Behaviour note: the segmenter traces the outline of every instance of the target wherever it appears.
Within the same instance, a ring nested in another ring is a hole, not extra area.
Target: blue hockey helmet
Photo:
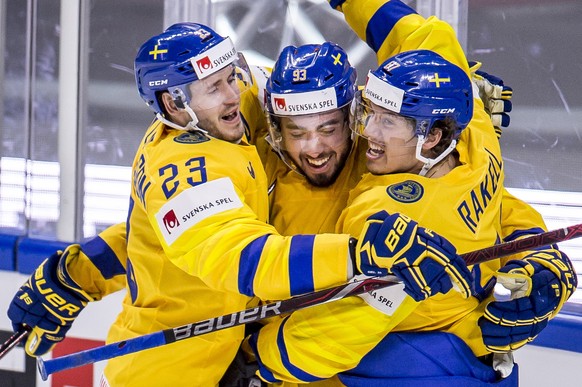
[[[457,127],[453,138],[457,138],[470,121],[473,113],[473,104],[472,83],[467,73],[435,52],[427,50],[416,50],[400,53],[390,58],[381,64],[376,70],[369,72],[363,96],[376,105],[402,115],[416,120],[416,135],[425,137],[436,121],[450,117],[455,120]]]
[[[268,112],[275,115],[289,116],[319,113],[340,108],[349,104],[354,97],[356,90],[356,69],[349,63],[346,52],[339,46],[332,42],[326,42],[322,44],[310,44],[297,47],[293,46],[288,46],[283,49],[266,84],[266,107]]]
[[[140,96],[156,113],[163,114],[164,112],[158,101],[157,94],[163,91],[169,91],[179,96],[183,104],[189,104],[191,96],[186,86],[192,82],[206,77],[224,68],[238,59],[237,52],[230,38],[223,37],[207,26],[195,23],[177,23],[167,28],[164,32],[149,39],[139,49],[135,59],[134,65],[136,81]]]

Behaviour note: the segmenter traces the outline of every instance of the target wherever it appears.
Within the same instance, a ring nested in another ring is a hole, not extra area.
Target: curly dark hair
[[[430,150],[432,158],[435,158],[441,154],[445,149],[449,147],[454,138],[455,132],[457,131],[458,127],[456,120],[452,117],[448,117],[443,120],[439,120],[435,122],[430,130],[430,133],[435,133],[439,128],[442,132],[442,136],[438,144]]]

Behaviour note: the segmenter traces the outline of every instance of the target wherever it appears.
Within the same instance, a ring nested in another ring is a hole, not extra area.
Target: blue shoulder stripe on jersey
[[[399,20],[404,17],[411,14],[416,14],[415,10],[398,0],[392,0],[379,8],[369,21],[366,28],[366,43],[377,53],[383,42]]]
[[[313,266],[313,247],[315,236],[313,235],[297,235],[292,238],[289,257],[290,292],[292,296],[314,291]]]
[[[538,227],[534,227],[529,229],[517,230],[504,239],[504,242],[509,242],[515,240],[519,238],[524,237],[540,234],[545,232],[544,230]],[[536,248],[531,250],[544,250],[548,248],[547,246],[543,246]],[[558,244],[554,244],[549,247],[559,250]]]
[[[114,252],[106,242],[100,236],[95,236],[86,242],[81,244],[81,248],[84,253],[101,273],[105,279],[109,279],[117,275],[125,274],[125,269]]]
[[[518,238],[532,235],[536,235],[544,232],[544,230],[538,227],[534,227],[536,228],[517,230],[513,232],[508,236],[504,238],[503,242],[509,242],[518,239]]]
[[[284,338],[284,327],[288,320],[289,315],[280,325],[277,337],[277,345],[281,358],[282,363],[285,368],[289,371],[289,373],[298,379],[307,382],[312,382],[322,380],[322,378],[317,377],[302,370],[290,362]]]
[[[252,297],[255,296],[253,283],[255,278],[258,266],[264,247],[269,235],[263,235],[250,243],[241,251],[239,264],[238,283],[239,293]]]
[[[130,220],[134,206],[135,203],[133,199],[130,196],[128,211],[128,215],[126,221],[126,243],[127,243],[130,232],[131,227],[130,226]]]
[[[249,338],[248,342],[252,349],[255,355],[256,360],[259,367],[259,373],[261,377],[270,383],[277,383],[282,381],[276,378],[275,378],[274,374],[270,371],[264,366],[260,355],[257,346],[258,336],[260,335],[260,331],[259,331],[252,334]],[[285,319],[289,318],[287,316]]]

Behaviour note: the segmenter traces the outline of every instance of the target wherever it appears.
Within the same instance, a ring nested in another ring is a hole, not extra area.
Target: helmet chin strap
[[[419,173],[420,176],[425,176],[428,171],[436,164],[442,160],[455,149],[457,141],[456,140],[452,140],[448,148],[443,151],[439,156],[433,159],[422,156],[422,146],[426,140],[426,136],[418,135],[418,141],[416,145],[416,158],[420,161],[424,163],[423,167]]]
[[[197,130],[202,132],[207,135],[209,133],[196,125],[200,122],[197,116],[193,110],[188,103],[188,99],[185,92],[182,88],[182,86],[177,86],[175,87],[168,88],[168,92],[169,92],[177,109],[180,110],[184,110],[187,112],[191,119],[186,126],[183,127],[166,119],[159,113],[156,114],[156,117],[166,125],[178,130],[182,130],[186,131],[191,130]]]
[[[195,113],[190,106],[185,104],[182,109],[186,111],[189,115],[191,119],[186,126],[181,126],[175,123],[170,121],[163,116],[159,113],[155,114],[157,119],[162,122],[166,125],[175,129],[184,131],[195,130],[200,131],[207,135],[210,135],[207,131],[201,128],[197,125],[199,121]]]
[[[268,143],[278,156],[284,164],[286,164],[289,169],[297,173],[302,176],[306,176],[298,168],[295,164],[285,153],[281,147],[279,141],[275,140],[270,134],[265,137],[266,142]]]

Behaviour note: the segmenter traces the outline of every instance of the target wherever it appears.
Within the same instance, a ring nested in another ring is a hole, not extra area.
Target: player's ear
[[[439,143],[441,139],[443,134],[442,129],[438,128],[432,128],[434,129],[430,130],[422,147],[425,150],[429,150],[435,147]]]
[[[176,105],[172,97],[169,92],[166,92],[162,93],[161,98],[163,105],[164,109],[169,115],[173,115],[178,114],[179,110],[180,110]]]

